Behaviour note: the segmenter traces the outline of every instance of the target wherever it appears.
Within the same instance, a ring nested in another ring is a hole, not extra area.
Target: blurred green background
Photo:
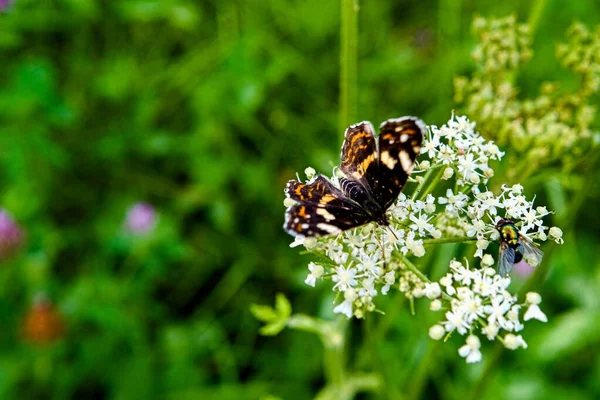
[[[328,174],[337,161],[342,134],[338,129],[340,2],[316,0],[294,1],[275,0],[235,1],[133,0],[114,2],[94,0],[1,0],[0,23],[0,207],[14,223],[0,247],[0,398],[199,399],[304,399],[313,397],[324,384],[321,345],[315,336],[290,330],[268,339],[258,335],[259,322],[247,311],[250,303],[272,303],[277,291],[287,294],[295,311],[331,319],[330,286],[307,287],[303,282],[309,259],[288,246],[292,239],[282,231],[284,183],[308,165]],[[481,383],[485,364],[467,366],[457,354],[460,338],[445,345],[432,344],[426,333],[432,320],[425,310],[414,318],[398,292],[381,305],[389,314],[352,324],[350,365],[360,370],[381,369],[384,388],[361,398],[469,398],[479,384],[485,398],[600,398],[600,356],[599,172],[594,171],[580,177],[587,190],[574,206],[566,192],[563,207],[573,207],[565,233],[565,245],[553,249],[547,279],[538,285],[550,323],[527,327],[528,350],[504,352]],[[591,27],[600,22],[600,4],[596,0],[523,2],[519,1],[430,0],[424,1],[361,1],[359,16],[358,119],[375,121],[413,113],[431,124],[443,125],[454,108],[452,77],[473,72],[471,22],[475,15],[500,17],[514,13],[520,21],[537,20],[533,41],[534,56],[517,77],[522,96],[536,96],[540,84],[546,80],[568,81],[572,77],[555,61],[555,47],[575,19]],[[493,345],[484,345],[484,359],[492,357]],[[384,328],[368,333],[373,323]]]

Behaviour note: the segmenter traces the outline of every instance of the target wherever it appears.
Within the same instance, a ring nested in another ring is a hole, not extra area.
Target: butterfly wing
[[[336,233],[365,224],[373,219],[361,205],[376,202],[383,212],[395,201],[411,173],[422,143],[425,126],[421,120],[411,117],[387,120],[382,124],[379,138],[375,138],[373,126],[368,122],[362,122],[351,126],[346,130],[344,142],[342,146],[340,170],[348,177],[340,181],[343,192],[322,175],[309,184],[291,180],[286,187],[286,195],[297,202],[286,211],[285,231],[295,236],[322,236]]]
[[[358,204],[348,198],[325,177],[320,176],[310,183],[304,183],[293,180],[289,181],[285,190],[287,196],[297,202],[286,210],[284,229],[291,235],[309,237],[330,235],[365,224],[370,221],[369,217]]]
[[[369,122],[363,122],[350,126],[345,133],[345,138],[342,148],[340,169],[348,178],[357,182],[364,188],[366,193],[372,198],[385,210],[395,201],[406,182],[414,166],[414,161],[419,153],[426,127],[422,120],[412,117],[405,117],[385,121],[380,128],[380,134],[376,140],[373,127]],[[361,196],[365,194],[356,189]]]
[[[413,117],[404,117],[385,121],[381,124],[378,139],[378,169],[373,188],[377,201],[385,210],[395,201],[406,182],[414,167],[415,160],[420,151],[426,126],[420,119]],[[373,179],[367,176],[367,180]]]
[[[350,179],[359,183],[372,198],[376,183],[378,165],[378,156],[376,140],[374,134],[374,129],[370,122],[364,121],[357,124],[352,125],[345,131],[345,138],[342,146],[340,170]]]

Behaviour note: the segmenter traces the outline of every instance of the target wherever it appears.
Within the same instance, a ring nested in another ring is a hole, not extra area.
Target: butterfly
[[[286,210],[284,227],[285,231],[294,236],[311,237],[331,235],[372,222],[385,226],[390,225],[386,212],[398,197],[414,167],[415,160],[420,151],[426,126],[420,119],[413,117],[403,117],[385,121],[380,126],[380,134],[376,137],[372,124],[368,120],[352,125],[346,130],[341,152],[341,162],[339,169],[344,175],[339,181],[339,185],[334,185],[331,180],[322,175],[307,183],[290,180],[285,187],[285,195],[296,202]]]

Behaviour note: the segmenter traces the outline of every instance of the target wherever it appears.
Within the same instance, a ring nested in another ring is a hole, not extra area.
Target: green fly
[[[513,265],[523,260],[534,267],[540,264],[544,253],[530,240],[520,234],[518,229],[513,221],[509,219],[500,219],[496,225],[496,228],[500,234],[500,248],[498,262],[498,271],[500,275],[508,275],[512,269]]]

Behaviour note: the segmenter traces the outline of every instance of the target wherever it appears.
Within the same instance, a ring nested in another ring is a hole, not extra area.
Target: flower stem
[[[420,194],[423,189],[427,185],[430,178],[433,173],[433,169],[429,169],[426,173],[421,184],[418,185],[414,192],[412,196],[412,200],[417,200]]]
[[[431,245],[449,243],[458,243],[475,241],[478,239],[474,237],[462,236],[458,236],[456,237],[448,237],[436,239],[424,239],[423,241],[423,245]]]
[[[341,0],[341,25],[340,80],[340,96],[339,100],[340,104],[339,116],[340,132],[344,132],[347,127],[356,121],[357,99],[357,66],[358,18],[358,13],[359,9],[358,0]]]
[[[324,334],[322,338],[324,345],[324,362],[325,376],[327,381],[327,385],[330,390],[338,394],[337,398],[343,399],[351,397],[343,396],[344,388],[346,382],[345,361],[346,363],[345,350],[345,334],[348,324],[347,318],[339,317],[337,321],[331,324],[331,333],[328,335]]]
[[[443,169],[439,167],[435,167],[428,171],[425,177],[423,182],[413,195],[413,200],[420,200],[426,198],[429,193],[431,193],[439,181],[443,173]]]
[[[346,127],[356,121],[357,97],[357,58],[358,18],[358,0],[340,0],[341,17],[340,34],[340,89],[339,100],[340,104],[339,117],[340,131],[344,132]],[[323,393],[330,393],[335,397],[343,400],[352,398],[345,389],[346,380],[344,347],[345,341],[345,334],[348,324],[346,318],[340,317],[337,322],[329,324],[324,328],[331,329],[329,333],[322,330],[320,335],[324,345],[324,367],[327,384]]]
[[[533,3],[528,20],[529,27],[531,36],[533,38],[538,26],[539,21],[544,9],[548,2],[548,0],[537,0],[533,2]]]
[[[426,283],[430,283],[431,282],[429,278],[425,275],[401,253],[398,253],[399,258],[402,263],[405,267],[416,275],[422,281]]]
[[[431,283],[432,281],[413,264],[401,253],[398,253],[398,257],[400,260],[408,270],[414,273],[422,282],[427,283]],[[451,300],[453,298],[444,292],[442,292],[442,297],[447,300]]]

